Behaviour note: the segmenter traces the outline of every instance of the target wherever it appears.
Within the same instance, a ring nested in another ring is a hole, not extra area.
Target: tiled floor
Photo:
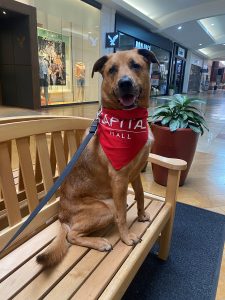
[[[217,92],[217,94],[211,94],[201,95],[206,101],[206,105],[202,105],[202,109],[205,113],[205,115],[210,131],[205,133],[199,140],[195,157],[186,182],[179,190],[178,197],[178,201],[207,209],[225,215],[225,94]],[[6,116],[14,116],[34,114],[75,115],[94,118],[98,108],[98,104],[86,104],[82,105],[42,109],[38,111],[32,111],[24,109],[6,108],[0,107],[0,118]],[[150,164],[146,172],[142,175],[144,190],[163,195],[166,189],[153,181]],[[225,300],[225,247],[224,252],[216,300]],[[152,102],[152,108],[156,104]]]

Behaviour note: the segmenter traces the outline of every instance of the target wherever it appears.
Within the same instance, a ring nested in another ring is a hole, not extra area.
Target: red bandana
[[[148,125],[147,121],[148,113],[146,108],[137,108],[130,110],[115,110],[107,109],[103,108],[101,113],[99,117],[99,124],[97,133],[99,137],[100,143],[106,155],[115,169],[118,170],[129,163],[133,159],[146,143],[148,139]]]

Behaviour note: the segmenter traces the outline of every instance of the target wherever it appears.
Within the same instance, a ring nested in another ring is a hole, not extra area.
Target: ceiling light
[[[147,10],[138,5],[132,3],[131,4],[129,0],[122,0],[130,6],[134,8],[146,16],[150,18],[150,16],[148,12],[145,11]]]
[[[203,46],[202,45],[200,42],[199,46]]]
[[[211,26],[214,26],[216,24],[212,23]]]
[[[223,45],[225,46],[225,42]]]
[[[6,11],[2,11],[2,12],[5,16],[7,14]]]
[[[205,48],[197,50],[199,51],[205,55],[209,55],[208,50],[205,49],[207,48]]]
[[[180,26],[176,29],[181,30],[182,28],[182,26]]]

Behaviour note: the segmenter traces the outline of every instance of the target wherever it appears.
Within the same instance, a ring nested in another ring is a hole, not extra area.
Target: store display
[[[40,85],[40,89],[41,101],[43,105],[48,105],[48,97],[49,99],[48,90],[48,71],[49,65],[48,61],[45,57],[43,52],[41,50],[39,53],[39,71]],[[44,90],[44,95],[42,95],[42,90]]]
[[[36,7],[37,25],[37,30],[38,50],[39,54],[44,54],[44,58],[48,63],[48,73],[44,84],[42,79],[43,85],[41,89],[41,104],[46,106],[46,95],[48,99],[47,105],[56,105],[77,103],[84,102],[94,102],[99,100],[99,77],[91,78],[91,71],[94,64],[100,55],[100,16],[101,12],[99,8],[94,7],[78,0],[69,1],[53,0],[46,0],[42,1],[38,0],[33,0],[32,4]],[[81,73],[76,66],[80,61],[83,65]],[[83,73],[83,78],[80,77]],[[39,62],[41,60],[39,55]]]
[[[84,99],[85,80],[85,64],[82,62],[77,62],[75,65],[75,75],[77,86],[77,99],[83,101]]]
[[[165,95],[167,92],[168,75],[169,63],[169,53],[166,51],[154,46],[152,46],[152,50],[155,54],[160,62],[160,66],[154,66],[153,65],[151,78],[152,88],[151,94],[155,96],[156,95]]]
[[[38,43],[39,57],[40,61],[42,56],[44,59],[48,64],[48,81],[50,85],[66,85],[66,78],[65,47],[65,43],[62,39],[62,35],[57,34],[53,32],[51,32],[47,30],[40,29],[39,31],[38,29]]]

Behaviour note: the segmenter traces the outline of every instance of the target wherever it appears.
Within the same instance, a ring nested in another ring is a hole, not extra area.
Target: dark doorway
[[[181,94],[183,91],[183,87],[184,77],[186,62],[187,53],[187,49],[180,45],[176,43],[174,43],[173,53],[173,57],[171,69],[171,80],[170,82],[174,89],[175,94]]]
[[[177,58],[175,58],[175,62],[174,77],[175,89],[175,93],[182,93],[183,85],[184,71],[185,65],[185,61],[181,59]]]
[[[38,65],[37,36],[36,13],[36,8],[10,0],[2,0],[0,8],[0,87],[2,105],[30,108],[40,108]]]
[[[189,79],[188,88],[188,93],[192,94],[196,94],[200,92],[201,74],[201,67],[192,64],[191,67]]]

